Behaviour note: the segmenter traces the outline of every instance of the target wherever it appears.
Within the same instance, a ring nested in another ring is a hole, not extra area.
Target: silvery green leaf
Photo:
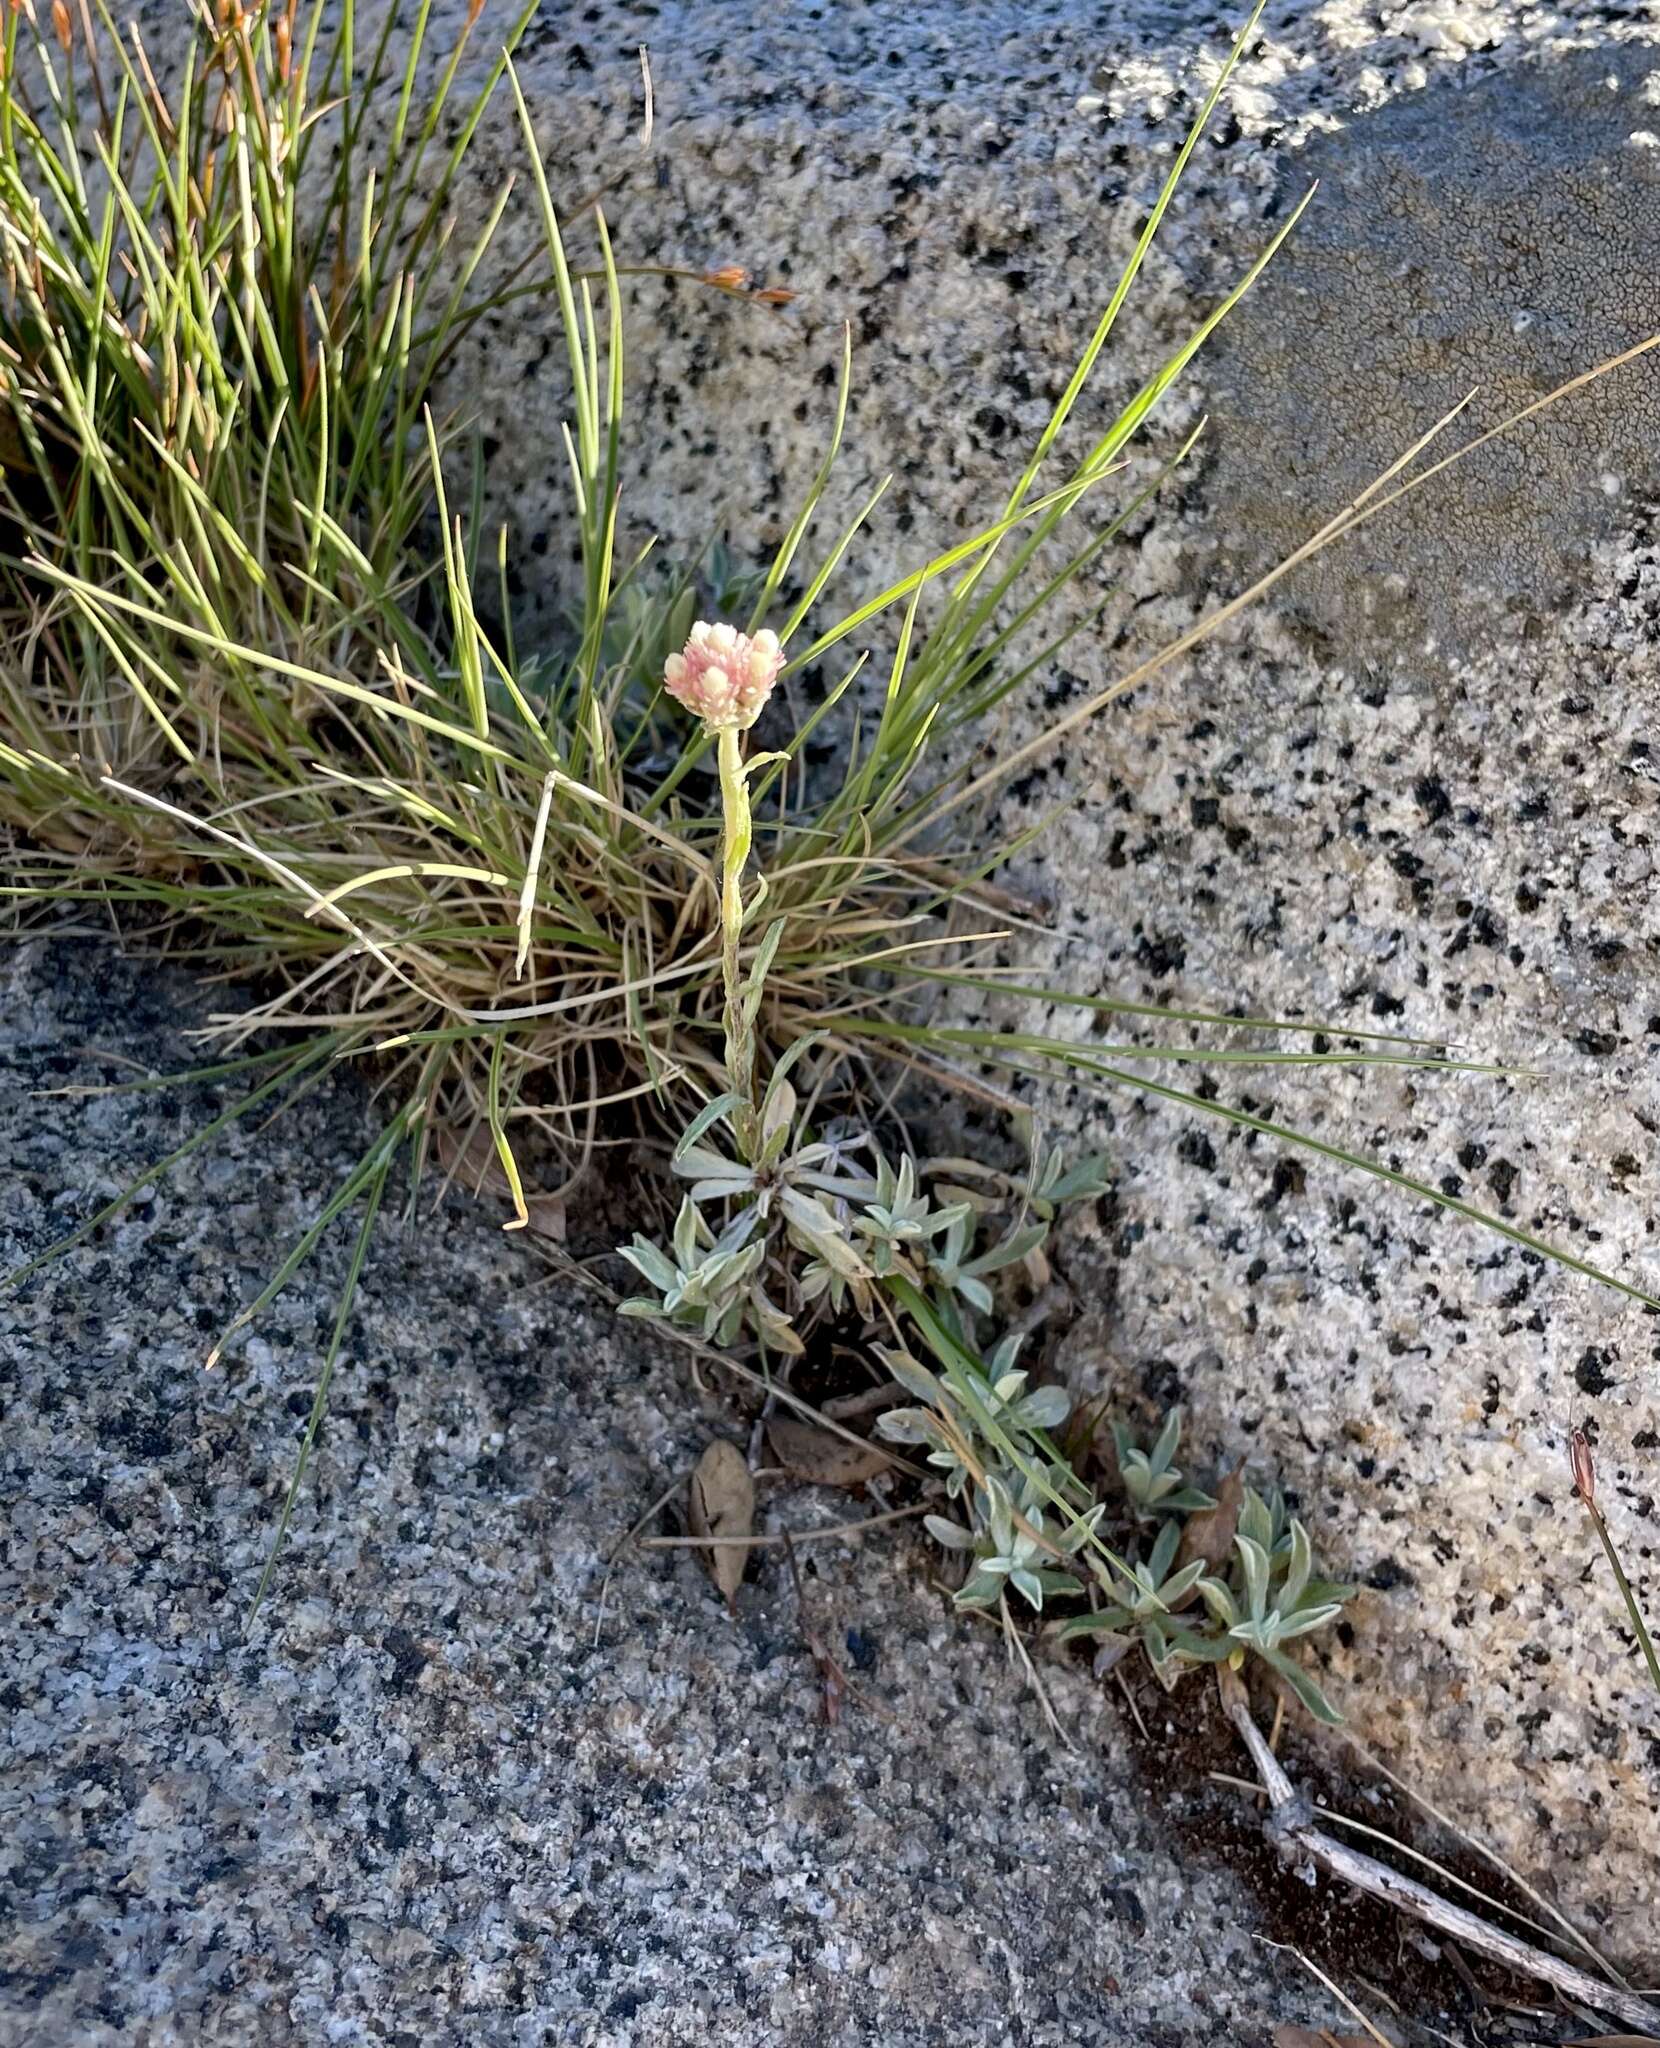
[[[695,1261],[700,1239],[704,1234],[696,1206],[688,1197],[682,1204],[678,1213],[673,1235],[673,1247],[681,1269],[689,1269]]]
[[[989,1472],[985,1481],[989,1524],[997,1551],[1004,1553],[1012,1552],[1014,1539],[1013,1501],[1006,1484],[998,1473]]]
[[[877,1347],[879,1356],[890,1375],[912,1395],[937,1407],[945,1403],[945,1390],[939,1379],[908,1352],[890,1347]]]
[[[1329,1725],[1341,1725],[1342,1716],[1331,1704],[1313,1678],[1290,1658],[1275,1650],[1263,1652],[1265,1660],[1287,1684],[1314,1718]]]
[[[954,1597],[954,1604],[965,1607],[984,1607],[994,1605],[1002,1595],[1004,1581],[1002,1575],[982,1569],[974,1572]]]
[[[730,1256],[746,1245],[751,1238],[758,1220],[757,1212],[752,1208],[741,1212],[728,1223],[714,1240],[712,1251],[715,1255]]]
[[[805,1348],[787,1316],[769,1297],[762,1286],[757,1283],[750,1287],[748,1298],[752,1320],[758,1336],[773,1348],[790,1357],[802,1356]]]
[[[1235,1547],[1239,1557],[1245,1583],[1247,1612],[1252,1621],[1260,1621],[1265,1617],[1270,1571],[1268,1554],[1260,1543],[1249,1535],[1236,1534]]]
[[[647,1238],[637,1236],[630,1245],[619,1248],[620,1255],[635,1268],[648,1283],[663,1292],[678,1284],[679,1271],[663,1252]]]
[[[1274,1532],[1271,1513],[1266,1503],[1254,1488],[1246,1485],[1238,1522],[1238,1531],[1249,1537],[1266,1552],[1272,1549]]]
[[[963,1270],[974,1275],[986,1275],[1003,1269],[1023,1259],[1032,1251],[1041,1246],[1049,1234],[1047,1224],[1037,1223],[1017,1229],[968,1264]]]
[[[821,1201],[794,1188],[784,1187],[779,1200],[791,1235],[800,1247],[819,1257],[836,1272],[848,1278],[867,1278],[868,1268],[846,1238],[841,1223]]]
[[[1289,1563],[1284,1581],[1278,1596],[1278,1603],[1282,1611],[1289,1612],[1296,1608],[1311,1575],[1312,1557],[1310,1542],[1305,1528],[1300,1520],[1293,1520],[1290,1529]]]
[[[1354,1585],[1331,1581],[1321,1578],[1312,1578],[1304,1588],[1299,1605],[1341,1605],[1354,1597],[1357,1589]]]
[[[1198,1582],[1205,1570],[1205,1560],[1201,1558],[1190,1561],[1162,1583],[1160,1591],[1162,1600],[1166,1607],[1174,1607]]]
[[[1291,1518],[1282,1490],[1276,1486],[1270,1488],[1264,1497],[1269,1517],[1272,1539],[1268,1546],[1271,1552],[1283,1548],[1289,1548]]]
[[[1009,1573],[1009,1584],[1024,1597],[1035,1611],[1042,1611],[1044,1590],[1042,1581],[1038,1573],[1028,1568],[1018,1567]]]
[[[1233,1653],[1233,1646],[1226,1637],[1205,1636],[1193,1630],[1172,1628],[1170,1636],[1171,1654],[1184,1662],[1214,1664],[1225,1662]]]
[[[866,1179],[859,1179],[836,1173],[822,1173],[802,1169],[807,1152],[795,1154],[791,1178],[798,1185],[827,1195],[833,1200],[853,1208],[870,1204],[874,1198],[874,1184]]]
[[[878,1205],[871,1205],[853,1218],[851,1228],[861,1235],[877,1242],[895,1240],[899,1234],[899,1227],[890,1211]]]
[[[1123,1637],[1125,1631],[1134,1627],[1134,1616],[1124,1607],[1110,1607],[1087,1614],[1072,1617],[1059,1624],[1056,1633],[1062,1641],[1093,1637]]]
[[[766,1258],[767,1247],[764,1239],[751,1242],[736,1252],[729,1252],[723,1255],[726,1265],[726,1285],[735,1286],[748,1280],[761,1266]]]
[[[786,1077],[794,1066],[808,1053],[826,1042],[828,1034],[822,1031],[814,1031],[794,1040],[780,1057],[773,1069],[763,1100],[763,1116],[766,1111],[775,1090],[784,1084]],[[824,1147],[815,1148],[822,1155]]]
[[[753,1025],[764,995],[766,980],[783,934],[785,920],[779,919],[769,926],[758,948],[743,990],[741,1004],[744,1021]],[[746,923],[759,907],[762,897],[758,895],[745,910]]]
[[[1230,1629],[1238,1625],[1241,1618],[1240,1611],[1231,1591],[1223,1581],[1209,1576],[1197,1580],[1198,1589],[1213,1618],[1224,1628]]]
[[[974,1540],[972,1532],[959,1523],[934,1514],[923,1516],[923,1526],[934,1539],[946,1548],[956,1550],[968,1550],[973,1548]]]
[[[751,987],[758,987],[763,983],[775,959],[785,926],[785,920],[779,917],[765,932],[752,962],[748,981]],[[787,758],[782,755],[773,758]]]
[[[999,1402],[1007,1405],[1017,1400],[1023,1392],[1028,1376],[1025,1371],[1013,1371],[999,1377],[994,1383],[993,1392]]]
[[[710,1127],[742,1106],[743,1098],[735,1091],[727,1091],[706,1104],[690,1122],[675,1149],[674,1161],[677,1165]]]
[[[1060,1547],[1068,1554],[1074,1554],[1084,1546],[1095,1533],[1098,1524],[1104,1513],[1104,1503],[1097,1502],[1081,1515],[1074,1518],[1060,1535]]]
[[[1026,1396],[1018,1403],[1017,1418],[1021,1426],[1030,1429],[1053,1430],[1061,1426],[1071,1411],[1072,1399],[1067,1389],[1059,1385],[1045,1385]]]
[[[665,1313],[664,1303],[656,1297],[637,1296],[624,1299],[618,1304],[620,1314],[633,1317],[661,1319]]]
[[[1166,1521],[1160,1528],[1154,1542],[1147,1566],[1154,1584],[1162,1583],[1168,1573],[1175,1556],[1181,1533],[1179,1525],[1173,1521]]]
[[[672,1169],[680,1179],[721,1181],[730,1182],[736,1192],[754,1185],[754,1173],[750,1167],[707,1146],[694,1144],[678,1152]]]
[[[1060,1203],[1072,1200],[1093,1198],[1107,1191],[1111,1185],[1109,1157],[1103,1153],[1088,1156],[1068,1171],[1045,1176],[1041,1191],[1049,1201]],[[1061,1164],[1060,1154],[1051,1154],[1049,1166],[1057,1170]]]
[[[1182,1409],[1177,1405],[1170,1412],[1149,1459],[1151,1469],[1158,1474],[1169,1470],[1180,1441],[1182,1426]]]
[[[1013,1369],[1025,1339],[1022,1334],[1008,1334],[1000,1341],[992,1353],[988,1362],[988,1370],[994,1382]]]
[[[939,1431],[931,1415],[925,1410],[913,1408],[897,1408],[884,1411],[875,1421],[875,1430],[890,1441],[919,1445],[939,1442]]]
[[[964,1227],[972,1213],[967,1204],[958,1204],[937,1209],[926,1220],[926,1235],[934,1236]]]
[[[1217,1506],[1216,1500],[1196,1487],[1183,1487],[1177,1490],[1162,1493],[1157,1501],[1161,1510],[1187,1512],[1211,1509]]]
[[[1324,1626],[1341,1613],[1341,1606],[1334,1604],[1325,1606],[1305,1607],[1289,1615],[1279,1612],[1273,1618],[1276,1624],[1274,1631],[1276,1641],[1283,1642],[1305,1635]]]
[[[994,1306],[992,1294],[983,1281],[959,1272],[951,1279],[956,1291],[973,1308],[982,1315],[990,1315]]]
[[[761,1130],[764,1141],[769,1141],[783,1134],[787,1135],[795,1116],[797,1105],[796,1091],[787,1079],[775,1077],[765,1094],[761,1118]]]

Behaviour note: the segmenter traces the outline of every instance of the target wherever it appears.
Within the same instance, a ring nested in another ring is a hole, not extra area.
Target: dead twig
[[[803,1580],[795,1554],[795,1540],[787,1529],[783,1534],[783,1543],[799,1605],[803,1638],[820,1674],[823,1692],[824,1717],[829,1724],[838,1722],[843,1699],[847,1697],[892,1723],[897,1718],[889,1707],[855,1684],[828,1650],[812,1624]]]
[[[850,1689],[845,1673],[824,1645],[813,1626],[803,1581],[789,1532],[784,1530],[784,1548],[798,1602],[803,1638],[820,1674],[824,1719],[833,1726],[839,1719],[842,1699]]]
[[[927,1505],[923,1503],[824,1527],[795,1531],[792,1539],[789,1533],[732,1536],[714,1535],[644,1538],[639,1545],[643,1549],[688,1548],[700,1549],[781,1547],[792,1541],[801,1543],[834,1538],[856,1538],[871,1529],[925,1513]]]
[[[676,1475],[665,1489],[618,1541],[607,1556],[598,1598],[593,1645],[598,1648],[605,1612],[606,1599],[611,1578],[620,1554],[644,1529],[686,1483],[690,1472],[683,1472]]]
[[[641,44],[638,52],[642,75],[644,98],[644,111],[641,144],[642,151],[650,153],[654,126],[654,89],[648,47]]]
[[[1252,1717],[1244,1686],[1238,1675],[1223,1669],[1217,1673],[1222,1705],[1246,1748],[1270,1803],[1264,1829],[1282,1856],[1308,1860],[1337,1879],[1382,1900],[1505,1967],[1549,1984],[1564,1996],[1590,2008],[1617,2016],[1623,2023],[1660,2037],[1660,2008],[1500,1930],[1393,1869],[1333,1839],[1315,1826],[1313,1806],[1297,1791]]]
[[[1286,1951],[1313,1976],[1381,2048],[1393,2048],[1393,2044],[1350,1997],[1308,1956],[1294,1945],[1277,1943],[1260,1936],[1265,1947]],[[1327,2029],[1321,2029],[1321,2038],[1330,2042],[1334,2038]]]
[[[1615,1983],[1628,1988],[1627,1980],[1572,1921],[1490,1846],[1464,1828],[1345,1729],[1337,1732],[1356,1756],[1386,1780],[1446,1832],[1500,1872],[1510,1884],[1562,1930],[1562,1935],[1586,1954]]]

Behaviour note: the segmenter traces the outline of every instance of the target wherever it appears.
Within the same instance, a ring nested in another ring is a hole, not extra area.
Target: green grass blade
[[[251,1625],[261,1608],[290,1526],[292,1514],[326,1410],[330,1387],[392,1162],[389,1156],[382,1159],[367,1181],[364,1211],[308,1419],[276,1529],[245,1625]]]

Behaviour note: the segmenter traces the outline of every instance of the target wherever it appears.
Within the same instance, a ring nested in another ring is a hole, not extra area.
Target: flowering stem
[[[759,1116],[755,1085],[755,1044],[753,1023],[746,1013],[741,978],[740,951],[744,912],[742,888],[743,871],[753,842],[748,781],[742,757],[741,734],[729,725],[718,730],[718,758],[725,827],[721,894],[722,966],[725,997],[725,1055],[730,1089],[743,1099],[734,1119],[740,1151],[751,1161],[758,1151]]]

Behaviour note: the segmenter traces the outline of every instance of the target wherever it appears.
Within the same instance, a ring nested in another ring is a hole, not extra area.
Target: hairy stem
[[[725,827],[721,894],[722,966],[725,1000],[725,1056],[730,1088],[743,1099],[733,1119],[739,1146],[746,1160],[754,1160],[759,1144],[759,1113],[756,1095],[754,1026],[746,1011],[741,975],[740,949],[744,916],[742,875],[753,842],[748,782],[742,757],[741,733],[733,727],[722,727],[718,734],[718,761]]]

